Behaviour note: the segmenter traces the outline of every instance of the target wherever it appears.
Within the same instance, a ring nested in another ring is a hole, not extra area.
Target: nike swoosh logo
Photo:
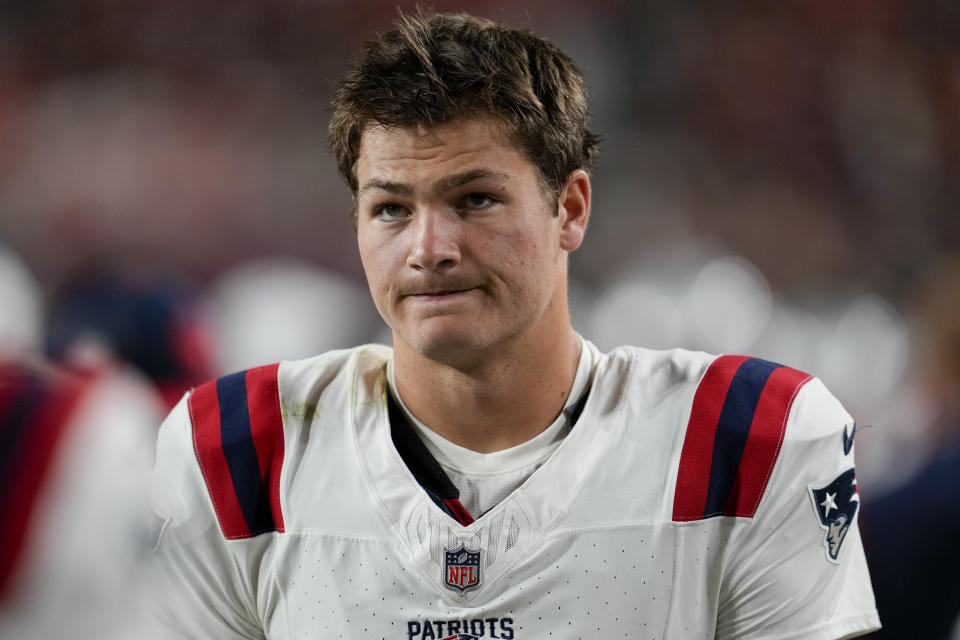
[[[847,425],[844,425],[843,438],[843,442],[844,454],[847,455],[849,454],[853,446],[856,432],[856,423],[854,423],[852,429],[848,435],[848,429]]]

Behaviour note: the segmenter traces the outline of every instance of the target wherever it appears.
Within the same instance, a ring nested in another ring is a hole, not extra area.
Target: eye
[[[466,209],[475,210],[484,210],[494,205],[497,201],[490,195],[482,193],[470,193],[461,198],[461,207]]]
[[[373,217],[383,221],[391,221],[399,219],[407,215],[407,209],[397,203],[388,202],[377,205],[373,210]]]

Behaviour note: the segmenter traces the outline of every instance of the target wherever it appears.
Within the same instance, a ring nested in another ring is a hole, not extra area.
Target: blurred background
[[[956,528],[957,500],[940,489],[960,483],[953,453],[960,449],[960,4],[946,0],[675,2],[510,3],[468,0],[432,3],[437,10],[463,10],[532,29],[554,41],[577,61],[591,88],[593,130],[605,137],[594,179],[594,209],[587,241],[571,260],[574,326],[604,350],[623,343],[749,353],[819,374],[858,421],[858,477],[865,500],[893,495],[946,459],[945,476],[923,489],[925,509]],[[368,298],[351,227],[349,196],[325,147],[329,95],[365,39],[390,27],[397,2],[318,0],[233,1],[0,0],[0,349],[34,351],[69,367],[90,367],[111,359],[133,364],[169,406],[192,384],[239,368],[369,341],[389,338]],[[952,567],[944,582],[949,606],[960,607],[958,551],[916,562]],[[885,530],[883,517],[902,520],[899,507],[877,511],[875,530]]]

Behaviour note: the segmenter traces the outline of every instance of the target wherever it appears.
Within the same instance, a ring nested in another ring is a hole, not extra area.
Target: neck
[[[544,340],[532,331],[508,345],[497,346],[496,354],[468,367],[456,366],[432,360],[395,341],[395,375],[398,391],[411,412],[426,425],[451,442],[475,451],[492,452],[518,445],[538,435],[554,421],[563,409],[576,372],[582,344],[567,321],[557,340]]]

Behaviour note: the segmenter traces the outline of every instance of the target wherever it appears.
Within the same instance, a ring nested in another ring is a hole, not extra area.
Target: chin
[[[425,358],[459,368],[469,367],[471,362],[481,358],[483,354],[490,346],[477,332],[464,324],[454,330],[444,331],[434,331],[429,333],[412,336],[412,340],[406,342],[412,349]]]

